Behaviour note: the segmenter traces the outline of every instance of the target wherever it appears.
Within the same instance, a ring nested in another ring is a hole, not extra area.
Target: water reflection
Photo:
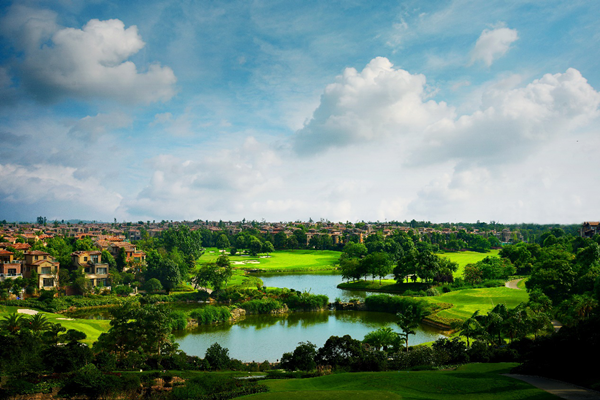
[[[399,332],[395,315],[385,313],[346,311],[328,311],[311,313],[292,313],[285,315],[251,315],[235,324],[225,324],[209,326],[202,326],[195,330],[177,335],[176,339],[182,350],[191,355],[204,356],[206,350],[212,343],[217,342],[222,346],[228,348],[230,356],[245,361],[261,361],[265,360],[274,361],[278,360],[284,352],[292,351],[300,341],[310,341],[320,347],[332,335],[341,336],[348,334],[357,339],[362,340],[367,333],[378,328],[388,326]],[[436,330],[420,328],[416,335],[411,336],[409,341],[410,345],[436,340],[440,335]]]

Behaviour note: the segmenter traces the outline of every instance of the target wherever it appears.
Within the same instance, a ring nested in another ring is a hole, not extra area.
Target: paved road
[[[518,284],[521,280],[525,279],[523,278],[519,279],[515,279],[510,281],[507,281],[504,286],[508,288],[520,290],[520,288],[518,288]]]
[[[521,380],[552,394],[564,399],[571,400],[600,400],[600,392],[585,388],[579,386],[564,382],[548,378],[535,376],[512,374],[504,374],[506,376]]]

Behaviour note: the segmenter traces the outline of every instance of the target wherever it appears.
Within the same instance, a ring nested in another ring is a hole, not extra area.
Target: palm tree
[[[52,327],[52,323],[48,320],[46,316],[40,313],[34,315],[30,318],[28,322],[27,327],[34,332],[39,332],[48,330]]]
[[[410,304],[405,307],[403,311],[396,314],[398,318],[397,323],[403,332],[404,333],[399,334],[403,336],[406,344],[406,350],[408,353],[408,339],[409,335],[416,333],[415,329],[417,329],[419,325],[420,321],[430,314],[430,312],[426,310],[419,304]]]
[[[386,352],[388,347],[395,347],[400,345],[403,340],[397,332],[393,331],[393,329],[389,327],[384,327],[372,332],[368,333],[363,340],[363,342],[375,347],[378,351],[381,347]]]
[[[461,324],[457,325],[457,328],[461,330],[459,336],[465,336],[467,340],[467,347],[470,347],[470,339],[475,338],[481,334],[483,328],[479,321],[479,309],[473,313],[471,317],[466,320]]]
[[[13,313],[5,317],[0,323],[0,330],[5,330],[13,334],[19,331],[22,327],[23,319],[23,314]]]

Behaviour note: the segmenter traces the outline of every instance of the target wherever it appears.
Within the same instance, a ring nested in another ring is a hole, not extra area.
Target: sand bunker
[[[29,309],[18,309],[17,312],[18,313],[32,315],[34,315],[38,313],[38,311]]]

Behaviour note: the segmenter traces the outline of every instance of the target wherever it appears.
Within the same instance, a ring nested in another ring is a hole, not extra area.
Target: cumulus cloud
[[[570,68],[564,73],[548,74],[522,88],[508,89],[494,86],[484,93],[480,110],[470,115],[464,115],[457,119],[443,119],[428,127],[424,134],[424,144],[414,152],[411,163],[420,164],[441,162],[451,159],[488,165],[503,164],[516,161],[542,149],[544,145],[559,135],[568,136],[577,128],[585,125],[598,116],[598,108],[600,104],[600,95],[577,70]]]
[[[36,10],[21,6],[16,6],[11,8],[3,20],[3,34],[14,40],[15,47],[24,52],[20,68],[23,84],[35,97],[42,101],[50,101],[63,96],[71,96],[83,98],[100,98],[113,99],[125,103],[148,103],[168,100],[175,95],[176,76],[170,67],[162,67],[159,63],[150,64],[145,72],[140,72],[135,64],[127,59],[146,46],[135,26],[125,27],[122,21],[115,19],[104,21],[92,19],[81,29],[59,27],[56,22],[56,14],[46,10]]]
[[[358,143],[375,141],[386,138],[416,134],[432,123],[443,118],[452,118],[455,111],[443,102],[438,103],[428,99],[425,76],[418,74],[413,74],[401,69],[396,69],[388,59],[379,57],[372,60],[360,73],[353,68],[347,68],[342,75],[337,77],[337,82],[327,86],[318,107],[314,112],[311,120],[295,134],[293,145],[296,152],[301,155],[306,155],[321,152],[331,147],[343,147]]]
[[[40,164],[28,166],[23,166],[16,164],[0,164],[0,205],[8,209],[15,205],[40,206],[48,212],[56,212],[55,206],[65,210],[69,207],[86,210],[90,215],[109,215],[116,210],[123,198],[120,194],[106,189],[98,180],[93,178],[79,179],[75,176],[78,169],[47,164]]]
[[[108,130],[122,128],[131,125],[132,121],[131,117],[122,112],[113,112],[115,113],[103,114],[98,114],[95,116],[87,116],[75,122],[69,130],[70,135],[94,142],[99,136],[103,134]]]
[[[491,30],[485,29],[481,34],[476,43],[474,48],[471,53],[471,64],[478,61],[481,61],[489,67],[497,59],[505,55],[510,48],[510,45],[518,39],[518,35],[517,30],[504,27]]]

